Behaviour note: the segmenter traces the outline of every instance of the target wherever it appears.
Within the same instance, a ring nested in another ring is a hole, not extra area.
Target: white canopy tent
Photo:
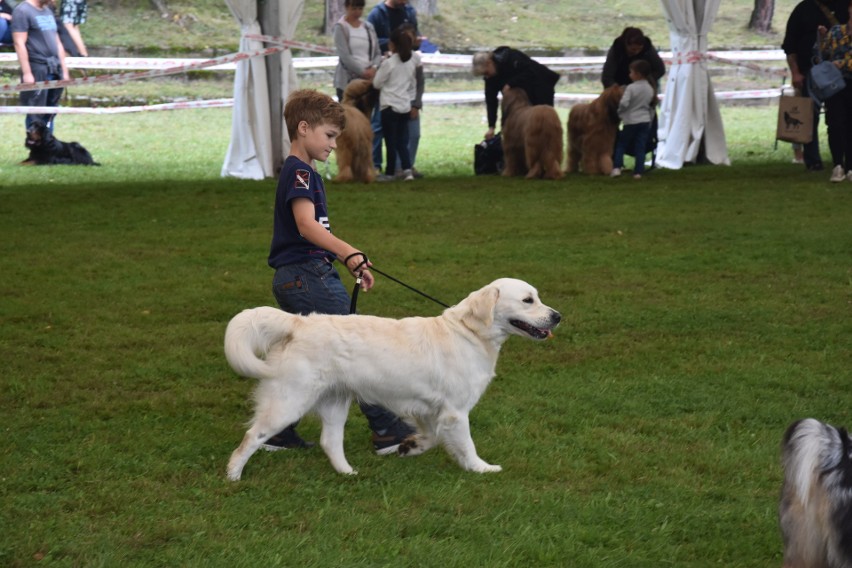
[[[237,62],[234,83],[234,102],[231,139],[220,175],[249,179],[262,179],[275,176],[275,169],[289,152],[289,139],[285,128],[272,124],[273,120],[280,121],[281,113],[269,112],[273,108],[270,93],[279,89],[269,89],[267,63],[263,58],[252,58]],[[224,0],[241,27],[240,51],[253,51],[265,47],[259,41],[246,39],[247,34],[259,35],[262,30],[257,17],[258,0]],[[283,39],[292,40],[301,17],[304,0],[277,0],[277,30]],[[279,54],[281,71],[279,108],[283,109],[283,105],[290,92],[296,88],[297,80],[293,66],[291,50],[286,49]],[[273,133],[281,132],[280,144],[273,143]]]
[[[657,154],[657,164],[664,168],[679,169],[686,163],[708,162],[712,164],[730,164],[722,119],[711,82],[705,56],[707,52],[707,35],[712,27],[721,0],[661,0],[670,31],[670,37],[673,61],[667,78],[658,132],[659,142]]]

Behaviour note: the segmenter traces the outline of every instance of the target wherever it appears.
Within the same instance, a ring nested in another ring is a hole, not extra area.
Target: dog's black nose
[[[554,310],[551,314],[551,319],[554,324],[558,324],[561,320],[561,314],[558,312]]]

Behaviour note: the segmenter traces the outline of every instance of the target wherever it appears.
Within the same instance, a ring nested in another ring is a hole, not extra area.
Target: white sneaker
[[[612,177],[619,177],[622,173],[622,172],[621,168],[613,168],[610,175]]]
[[[403,171],[403,181],[413,181],[415,178],[412,169],[407,169]]]
[[[832,173],[830,180],[832,182],[841,182],[846,180],[846,173],[845,173],[842,165],[838,165],[833,168]]]
[[[852,170],[849,170],[846,175],[846,179],[850,181],[852,181]]]

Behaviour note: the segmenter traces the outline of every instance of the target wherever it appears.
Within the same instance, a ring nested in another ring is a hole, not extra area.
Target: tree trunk
[[[169,18],[171,15],[165,0],[151,0],[151,3],[155,10],[159,12],[162,18]]]
[[[418,16],[435,17],[438,13],[438,0],[412,0],[411,4],[416,9]]]
[[[325,11],[323,27],[323,33],[326,35],[331,35],[334,24],[345,14],[344,4],[344,0],[325,0]],[[365,12],[362,17],[365,19],[370,8],[365,7]]]
[[[774,14],[775,0],[755,0],[754,7],[747,29],[762,33],[768,33],[771,31],[772,19]]]

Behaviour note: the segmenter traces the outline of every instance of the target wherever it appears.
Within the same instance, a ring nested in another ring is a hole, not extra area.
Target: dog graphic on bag
[[[785,111],[783,115],[786,127],[788,129],[798,130],[798,129],[803,123],[802,121],[792,116],[789,112]]]

